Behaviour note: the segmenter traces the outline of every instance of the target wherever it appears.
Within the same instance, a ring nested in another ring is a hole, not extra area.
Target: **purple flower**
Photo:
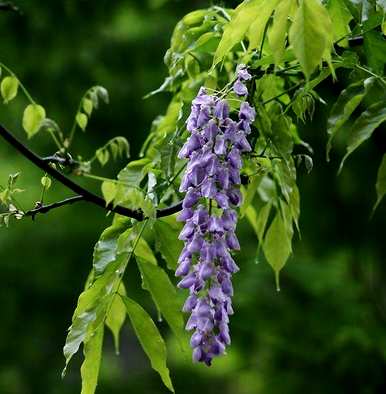
[[[239,96],[246,96],[248,93],[248,91],[245,85],[238,79],[235,83],[233,87],[234,92]]]
[[[246,81],[246,80],[250,80],[252,78],[251,74],[247,71],[247,67],[243,64],[241,64],[237,67],[237,71],[236,74],[238,79]]]
[[[250,106],[251,105],[247,102],[243,102],[240,107],[239,115],[239,119],[241,120],[245,120],[249,123],[253,122],[255,120],[256,112],[254,108]]]
[[[229,315],[233,314],[231,299],[233,292],[231,275],[239,270],[230,252],[241,249],[235,232],[237,220],[237,212],[233,209],[241,204],[241,194],[239,188],[242,163],[241,153],[252,150],[247,138],[251,124],[255,118],[255,110],[246,102],[241,103],[237,122],[231,119],[230,109],[226,100],[207,94],[206,88],[201,88],[192,105],[191,113],[187,121],[187,128],[191,135],[179,153],[179,158],[188,158],[188,164],[181,182],[180,191],[186,192],[183,203],[183,209],[178,217],[179,221],[186,222],[178,238],[186,243],[180,255],[175,275],[181,277],[178,287],[190,290],[182,311],[191,314],[185,327],[189,331],[193,331],[190,342],[193,352],[193,362],[202,362],[209,366],[214,357],[224,354],[226,346],[231,342],[228,325]],[[244,82],[252,78],[245,65],[240,65],[237,70],[237,80],[233,86],[233,91],[240,96],[246,96],[248,92]]]

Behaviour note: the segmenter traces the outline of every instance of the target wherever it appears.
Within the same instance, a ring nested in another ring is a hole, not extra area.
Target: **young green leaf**
[[[84,132],[87,126],[88,120],[87,114],[86,116],[84,113],[78,112],[76,116],[76,121],[79,127],[80,127]]]
[[[270,46],[272,50],[276,65],[280,64],[281,60],[282,60],[285,48],[285,41],[287,33],[289,23],[289,19],[288,19],[291,8],[295,5],[295,0],[284,0],[279,3],[276,9],[273,17],[273,21],[272,26],[268,34],[268,39]]]
[[[259,13],[260,5],[266,0],[253,0],[248,2],[244,1],[237,7],[231,21],[225,26],[224,32],[214,57],[213,66],[215,66],[222,61],[224,57],[228,54],[233,47],[243,39],[247,31]]]
[[[139,341],[144,351],[148,357],[154,370],[158,372],[164,384],[170,391],[174,393],[174,389],[170,377],[169,369],[166,364],[166,360],[167,356],[165,343],[152,319],[142,307],[130,298],[126,297],[121,297],[124,303],[130,320]]]
[[[339,171],[341,171],[345,161],[351,153],[355,151],[364,141],[370,138],[375,129],[382,123],[386,121],[386,106],[384,101],[381,101],[372,105],[358,117],[351,127],[351,134],[350,134],[346,150],[346,153],[342,160]]]
[[[103,325],[100,325],[99,327],[91,337],[84,345],[84,360],[81,367],[82,389],[81,394],[94,394],[97,386],[99,372],[102,356],[102,347],[103,343],[104,329]]]
[[[108,206],[114,199],[117,193],[117,186],[115,182],[109,181],[105,181],[104,183],[103,181],[101,188],[103,196],[106,202],[106,206]]]
[[[27,134],[29,138],[33,137],[40,129],[42,121],[45,119],[46,115],[45,109],[41,106],[36,104],[31,104],[26,107],[23,116],[23,122],[22,120],[23,127]]]
[[[17,79],[13,76],[6,76],[2,81],[0,87],[1,94],[3,99],[6,104],[16,97],[18,90],[19,83]]]
[[[348,47],[348,38],[343,38],[350,34],[351,30],[349,24],[353,17],[348,9],[345,4],[344,0],[329,0],[327,4],[327,9],[329,13],[331,18],[334,36],[334,41],[339,41],[338,44],[343,47]]]
[[[249,45],[248,50],[250,51],[257,48],[260,48],[263,37],[264,31],[269,20],[279,0],[263,0],[260,4],[259,8],[259,12],[255,14],[254,20],[248,29],[247,36],[249,40]]]
[[[277,289],[280,290],[279,279],[279,273],[284,266],[291,253],[292,249],[291,243],[292,239],[292,226],[291,229],[282,218],[279,212],[278,212],[267,231],[263,244],[263,249],[266,259],[273,269],[275,273],[276,283]]]
[[[305,76],[309,79],[310,75],[320,63],[325,55],[326,50],[330,51],[329,45],[331,44],[331,35],[332,29],[330,16],[324,6],[317,0],[301,0],[300,5],[297,11],[289,32],[289,41],[292,46],[296,56],[302,67]]]
[[[113,335],[114,339],[115,351],[118,356],[119,352],[119,335],[126,318],[126,308],[122,300],[121,295],[126,296],[126,291],[123,283],[121,283],[117,293],[114,297],[110,308],[107,314],[106,320],[105,322],[106,326],[110,329]]]
[[[43,187],[47,190],[51,187],[52,182],[50,178],[47,176],[45,176],[41,178],[41,183]]]
[[[91,115],[93,108],[93,104],[92,100],[88,98],[84,98],[82,103],[82,107],[85,113],[89,116]]]
[[[375,211],[375,210],[385,195],[386,193],[386,154],[384,154],[381,164],[378,170],[378,172],[376,184],[377,200],[374,206],[373,211]]]

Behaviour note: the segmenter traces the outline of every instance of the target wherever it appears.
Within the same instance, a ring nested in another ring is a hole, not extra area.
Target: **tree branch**
[[[55,203],[45,205],[39,204],[33,209],[30,210],[24,213],[24,216],[27,216],[32,217],[33,221],[37,214],[42,214],[47,213],[52,210],[66,205],[72,204],[76,202],[83,201],[85,201],[84,197],[80,195],[76,195],[78,196],[71,197]]]
[[[31,210],[29,216],[33,216],[39,213],[45,213],[55,208],[79,201],[86,201],[94,204],[107,211],[111,211],[115,213],[141,221],[147,219],[141,210],[133,210],[123,206],[114,206],[110,204],[106,206],[105,200],[101,197],[80,186],[52,167],[49,162],[34,153],[10,133],[10,132],[0,125],[0,136],[2,137],[11,145],[25,157],[35,165],[44,171],[56,180],[78,195],[63,201]],[[162,209],[157,210],[156,217],[164,217],[180,211],[182,208],[182,202],[178,202],[178,203]]]

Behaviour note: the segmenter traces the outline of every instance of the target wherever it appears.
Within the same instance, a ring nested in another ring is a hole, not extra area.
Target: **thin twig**
[[[76,195],[78,196],[71,197],[51,204],[43,205],[39,205],[33,209],[30,210],[24,213],[24,216],[31,217],[32,217],[33,220],[37,214],[43,214],[47,213],[52,210],[63,206],[75,203],[81,201],[85,201],[84,197],[80,195]]]

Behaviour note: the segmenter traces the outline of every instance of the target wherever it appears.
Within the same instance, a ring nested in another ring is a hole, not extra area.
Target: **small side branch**
[[[24,213],[24,216],[32,217],[33,221],[35,217],[35,216],[39,214],[43,214],[47,213],[52,210],[63,206],[75,203],[81,201],[85,201],[84,197],[80,195],[72,197],[71,197],[55,203],[45,205],[39,204],[33,209],[30,210]]]
[[[93,193],[77,184],[50,165],[50,160],[44,159],[34,153],[15,137],[6,129],[0,125],[0,136],[2,137],[11,145],[25,157],[35,165],[72,191],[78,195],[76,196],[47,206],[37,207],[29,212],[29,216],[34,216],[39,213],[45,213],[55,208],[59,207],[79,201],[86,201],[94,204],[107,211],[109,211],[141,221],[147,219],[141,210],[133,210],[123,206],[114,206],[110,204],[106,206],[105,200],[101,197]],[[182,208],[182,202],[179,202],[171,206],[157,210],[156,215],[158,217],[164,217],[179,212]]]

